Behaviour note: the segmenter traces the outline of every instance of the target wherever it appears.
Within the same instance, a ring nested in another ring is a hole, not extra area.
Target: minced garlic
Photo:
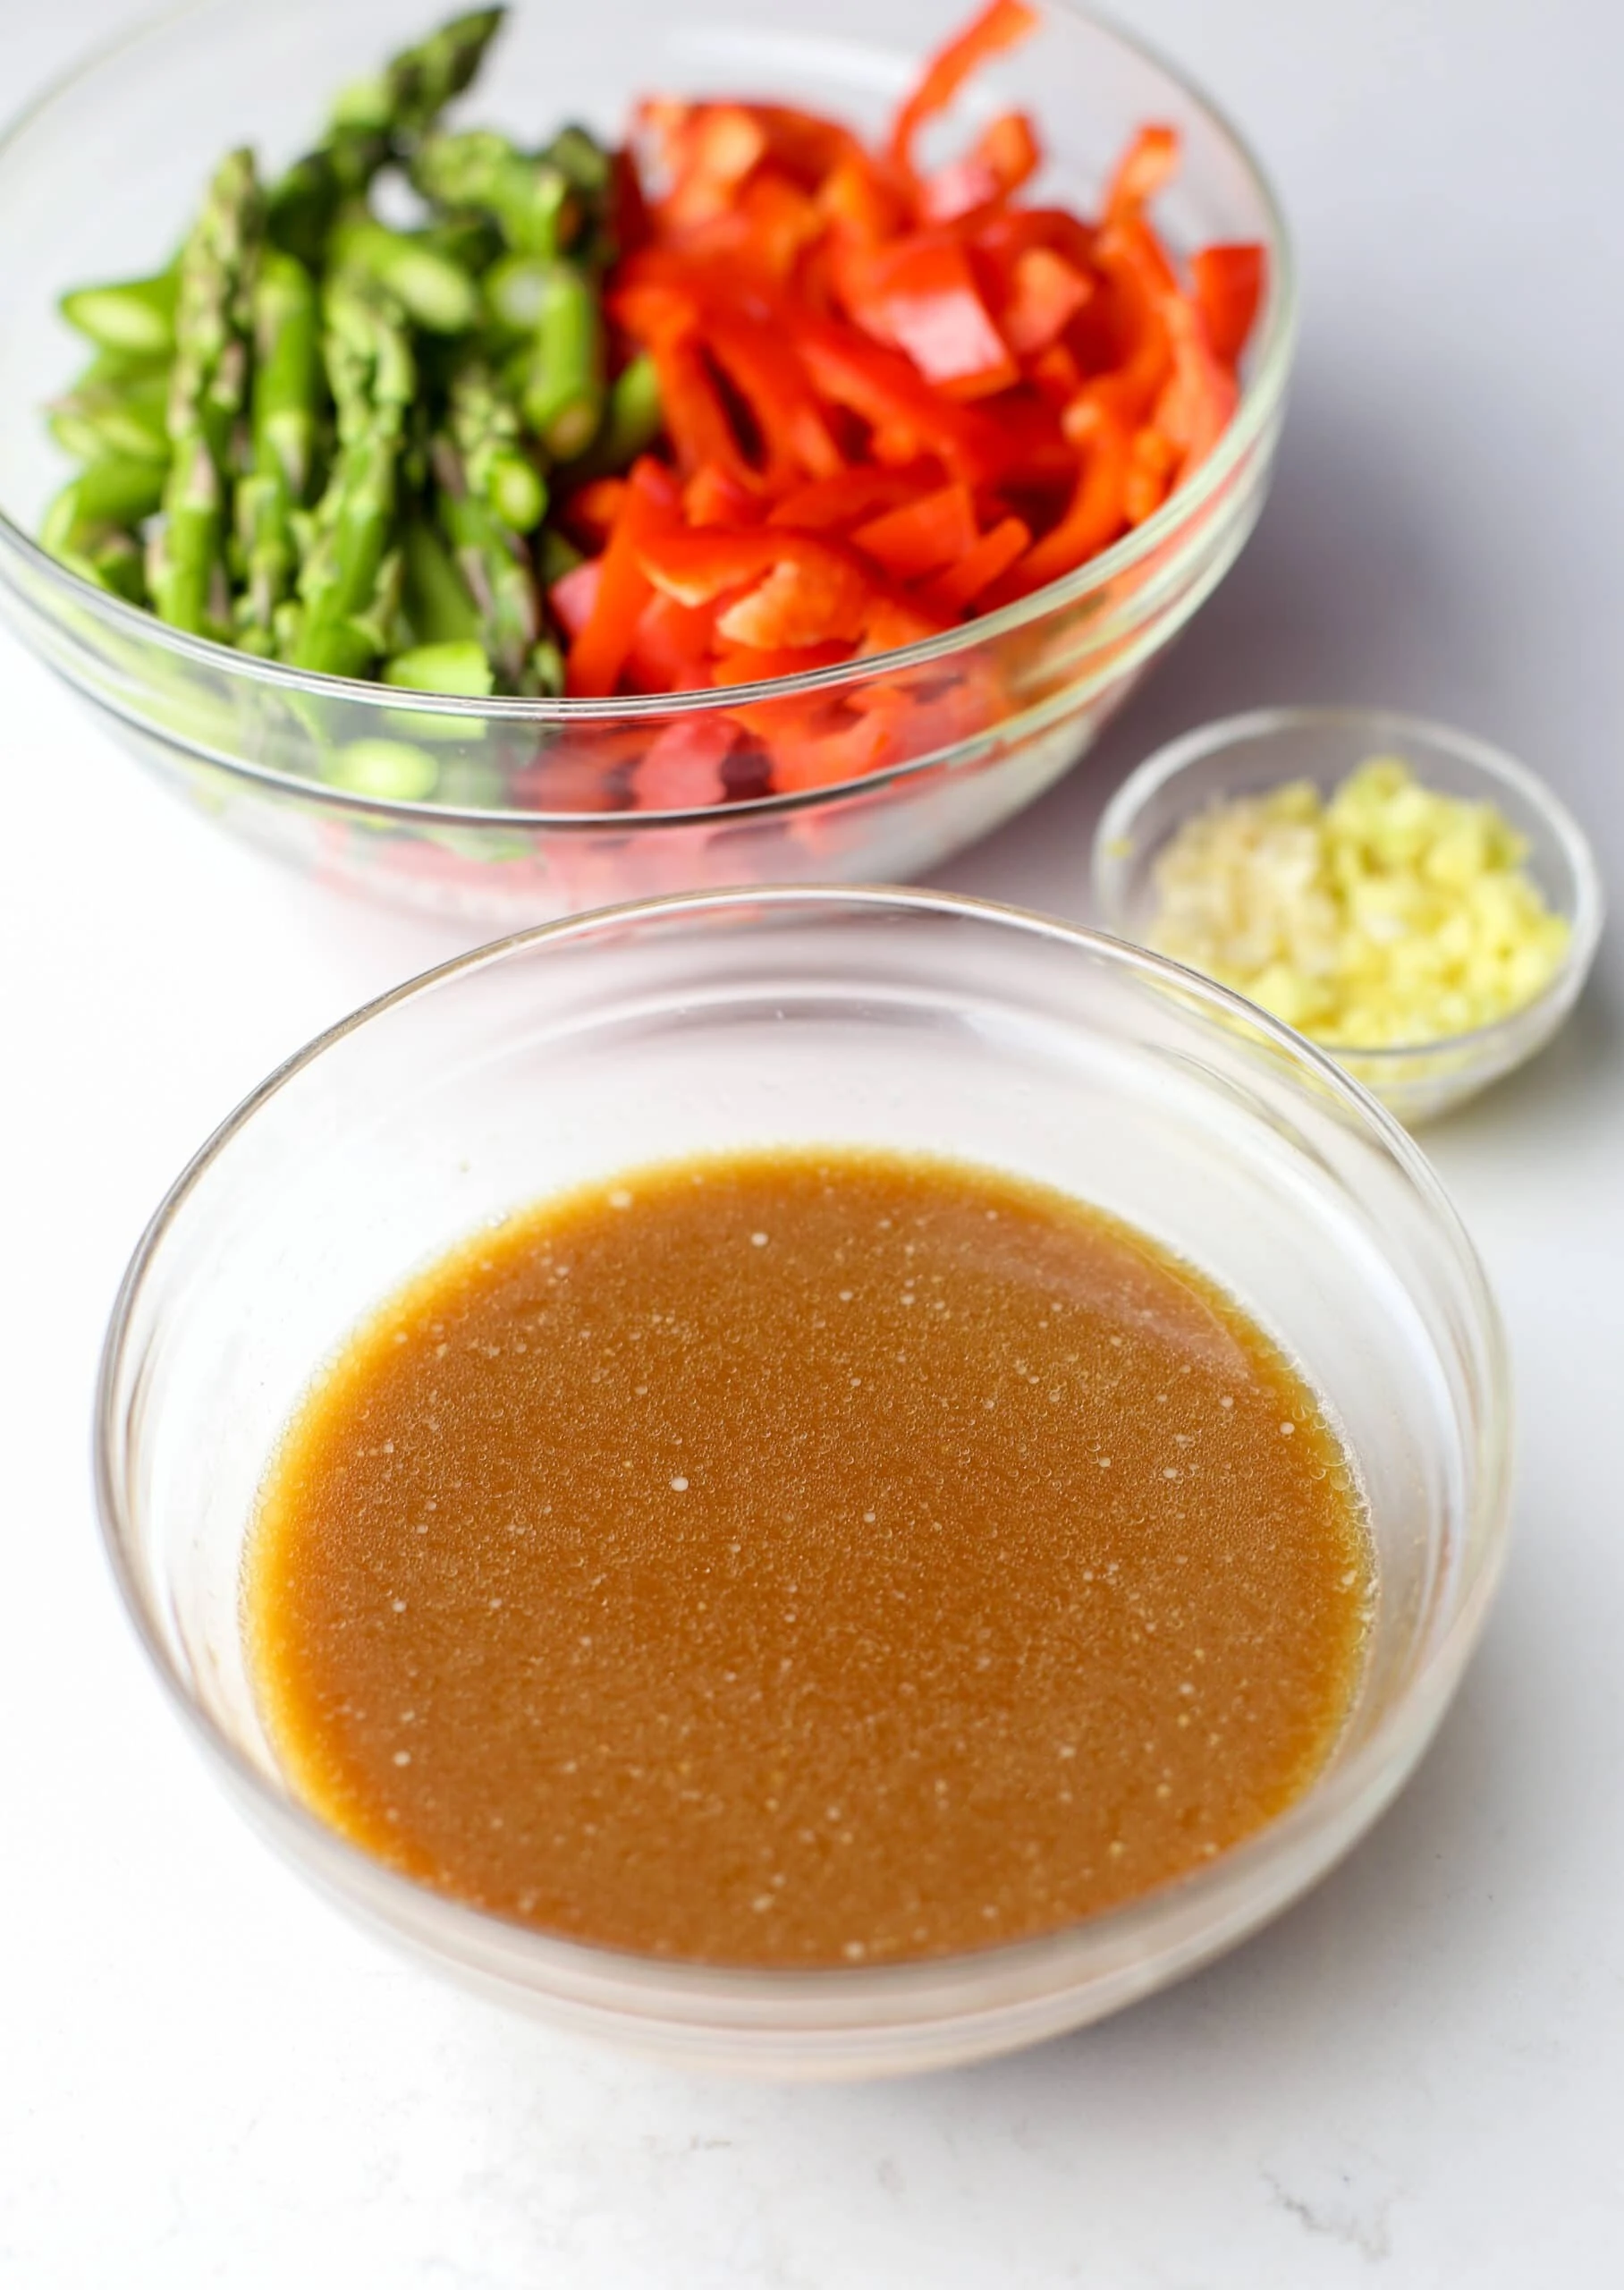
[[[1425,789],[1402,760],[1383,757],[1366,761],[1324,802],[1309,781],[1289,782],[1266,794],[1221,803],[1187,822],[1170,841],[1154,869],[1161,903],[1148,943],[1233,988],[1328,1047],[1382,1047],[1436,1041],[1487,1025],[1535,999],[1560,969],[1570,934],[1522,868],[1527,844],[1495,808]]]

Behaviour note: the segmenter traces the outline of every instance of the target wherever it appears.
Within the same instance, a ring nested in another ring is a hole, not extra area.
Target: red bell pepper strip
[[[836,530],[918,499],[939,484],[939,473],[927,462],[903,467],[856,466],[845,468],[833,476],[797,488],[770,510],[767,522],[809,531]]]
[[[632,768],[633,805],[638,810],[693,810],[720,803],[727,792],[722,766],[740,738],[739,730],[723,716],[708,714],[682,717],[664,726]]]
[[[682,505],[687,523],[695,528],[748,525],[759,521],[761,498],[740,483],[729,471],[708,462],[701,466],[682,488]]]
[[[598,565],[599,577],[590,615],[571,646],[568,657],[568,687],[571,696],[599,698],[612,696],[631,648],[639,617],[650,596],[650,584],[640,562],[642,549],[675,520],[679,506],[675,488],[667,471],[648,457],[642,458],[630,473],[621,513]]]
[[[554,615],[568,637],[572,640],[579,636],[593,615],[601,578],[602,557],[583,562],[561,577],[550,587],[549,600]]]
[[[933,453],[966,481],[976,484],[992,479],[1009,461],[1008,440],[998,426],[974,409],[948,402],[931,389],[907,357],[873,343],[857,330],[829,320],[802,318],[794,328],[795,345],[819,394],[832,403],[847,407],[870,424],[888,459],[897,464]]]
[[[981,395],[1004,389],[1019,377],[1019,370],[983,300],[963,245],[955,239],[939,234],[923,234],[870,250],[851,250],[836,275],[850,316],[876,340],[905,352],[926,381],[954,395]]]
[[[1078,418],[1079,442],[1086,446],[1086,458],[1070,505],[1058,524],[1033,546],[986,594],[989,607],[1014,599],[1067,574],[1119,537],[1125,524],[1124,492],[1129,463],[1129,434],[1123,422],[1096,400]]]
[[[1030,120],[1025,113],[1011,112],[994,121],[966,157],[936,172],[921,185],[918,202],[922,219],[932,224],[956,222],[1012,195],[1036,170],[1041,162],[1041,151]]]
[[[767,650],[727,643],[711,667],[711,683],[718,688],[773,680],[839,664],[850,657],[852,647],[849,641],[833,641],[817,645]]]
[[[650,345],[659,380],[663,420],[681,468],[690,474],[709,463],[722,470],[745,491],[757,490],[759,479],[744,454],[705,358],[698,332],[659,338]]]
[[[1196,308],[1180,297],[1169,301],[1164,317],[1172,345],[1173,371],[1155,407],[1155,427],[1182,452],[1180,476],[1187,475],[1210,453],[1231,419],[1239,400],[1239,386],[1232,370],[1214,356]]]
[[[707,606],[688,607],[657,592],[650,596],[639,615],[627,656],[624,674],[635,690],[647,693],[703,689],[710,683],[710,649],[715,638],[715,609]]]
[[[1177,131],[1167,124],[1143,126],[1133,138],[1112,178],[1106,195],[1104,209],[1108,222],[1138,216],[1174,174],[1179,162],[1180,142]]]
[[[1236,243],[1212,245],[1194,254],[1189,266],[1195,300],[1205,324],[1208,342],[1215,356],[1231,365],[1238,360],[1251,334],[1265,284],[1265,250],[1259,244]]]
[[[761,436],[768,470],[787,469],[792,476],[829,477],[843,466],[842,455],[799,361],[781,334],[771,326],[736,314],[707,313],[705,322],[705,342],[748,403]]]
[[[924,124],[947,107],[966,81],[999,53],[1018,45],[1036,30],[1040,20],[1036,9],[1022,0],[992,0],[992,4],[935,55],[895,117],[888,145],[888,158],[901,170],[911,167],[914,138]]]
[[[855,637],[862,626],[868,599],[866,585],[855,567],[826,550],[815,558],[809,556],[782,558],[757,586],[718,614],[717,632],[732,642],[761,649],[795,649]]]
[[[1124,485],[1124,511],[1129,524],[1136,527],[1155,513],[1165,499],[1175,477],[1180,457],[1179,450],[1160,430],[1147,426],[1137,432],[1132,441],[1129,468]]]
[[[982,536],[960,560],[926,584],[922,593],[932,606],[952,619],[960,616],[968,606],[1011,568],[1031,544],[1031,530],[1021,519],[1009,515]]]
[[[907,582],[924,578],[964,557],[976,546],[978,537],[973,497],[968,487],[956,482],[857,525],[850,536],[854,546],[874,560],[895,580]]]
[[[1052,249],[1039,246],[1024,250],[1015,257],[1011,268],[1009,296],[999,313],[1000,330],[1014,353],[1025,360],[1059,344],[1060,338],[1095,292],[1093,279]]]

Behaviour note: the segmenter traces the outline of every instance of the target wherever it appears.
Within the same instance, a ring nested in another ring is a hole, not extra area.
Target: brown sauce
[[[269,1474],[245,1575],[245,1629],[266,1726],[294,1788],[331,1825],[390,1865],[446,1893],[557,1935],[670,1957],[782,1967],[892,1961],[1035,1936],[1199,1868],[1290,1805],[1323,1766],[1357,1691],[1373,1567],[1348,1459],[1298,1373],[1231,1301],[1138,1233],[1058,1193],[977,1168],[874,1152],[774,1150],[647,1169],[522,1213],[436,1266],[386,1304],[317,1382]]]

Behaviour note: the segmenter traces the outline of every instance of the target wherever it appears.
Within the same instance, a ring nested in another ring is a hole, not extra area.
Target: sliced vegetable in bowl
[[[1146,211],[1179,161],[1171,128],[1143,127],[1115,173],[1098,223],[1021,198],[1043,156],[1026,113],[1000,114],[957,159],[926,168],[920,142],[975,71],[1037,27],[1026,0],[996,0],[931,62],[875,148],[836,120],[781,104],[645,99],[622,153],[570,126],[534,153],[485,128],[443,130],[438,114],[472,81],[503,12],[456,18],[336,103],[325,138],[265,191],[247,148],[228,155],[170,272],[66,295],[63,314],[98,344],[97,364],[54,412],[57,438],[89,459],[47,518],[47,542],[72,567],[183,630],[307,671],[455,694],[659,694],[757,683],[905,648],[1061,579],[1149,516],[1218,440],[1239,397],[1235,370],[1265,284],[1259,247],[1207,247],[1181,280]],[[858,776],[896,758],[894,694],[833,742],[815,729],[774,754],[774,785],[786,791]],[[375,193],[405,179],[424,206],[414,229],[383,221]]]

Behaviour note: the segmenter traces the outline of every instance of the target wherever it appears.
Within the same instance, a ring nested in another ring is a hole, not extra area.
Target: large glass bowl
[[[1066,770],[1232,562],[1261,508],[1280,420],[1293,333],[1290,261],[1276,203],[1256,163],[1231,128],[1190,85],[1123,35],[1053,0],[1037,38],[987,71],[962,102],[970,123],[1016,103],[1036,114],[1051,157],[1038,191],[1091,211],[1130,131],[1146,119],[1171,121],[1183,135],[1184,166],[1157,211],[1177,249],[1222,239],[1263,241],[1271,275],[1236,420],[1209,461],[1160,513],[1091,565],[1002,613],[904,652],[723,696],[589,702],[411,700],[368,684],[303,674],[174,632],[63,571],[30,538],[66,470],[38,411],[82,360],[55,305],[64,286],[151,271],[176,242],[222,150],[249,140],[275,169],[310,142],[328,96],[436,16],[436,0],[197,0],[128,37],[58,86],[0,142],[0,605],[24,640],[81,694],[110,732],[168,784],[223,822],[334,882],[508,928],[633,895],[752,881],[906,877],[986,832]],[[716,0],[695,11],[646,0],[595,0],[591,7],[518,6],[469,111],[533,140],[567,114],[616,132],[639,91],[742,91],[828,109],[875,129],[955,17],[941,0],[825,0],[811,15],[780,0]],[[882,680],[915,694],[916,751],[874,776],[807,793],[665,813],[613,808],[617,767],[696,715],[749,708],[757,733],[840,731],[850,693]],[[354,773],[356,742],[383,739],[416,748],[419,801],[384,801],[333,785]]]
[[[1011,911],[918,893],[780,890],[655,903],[557,924],[469,955],[374,1004],[275,1073],[203,1149],[157,1213],[126,1278],[109,1332],[97,1409],[98,1499],[118,1580],[163,1682],[244,1807],[276,1848],[361,1919],[511,2004],[695,2065],[810,2076],[906,2072],[1002,2050],[1098,2018],[1233,1945],[1316,1879],[1375,1818],[1418,1758],[1460,1675],[1500,1567],[1507,1517],[1510,1417],[1504,1345],[1479,1265],[1434,1174],[1395,1122],[1324,1056],[1237,997],[1121,942]],[[259,1723],[238,1611],[242,1556],[261,1476],[309,1380],[358,1323],[418,1267],[520,1204],[656,1157],[816,1141],[951,1152],[1062,1188],[1136,1223],[1224,1285],[1295,1358],[1339,1424],[1365,1484],[1379,1588],[1360,1696],[1329,1766],[1290,1813],[1188,1879],[1043,1939],[909,1965],[805,1973],[708,1969],[556,1940],[424,1889],[367,1858],[292,1798]]]

